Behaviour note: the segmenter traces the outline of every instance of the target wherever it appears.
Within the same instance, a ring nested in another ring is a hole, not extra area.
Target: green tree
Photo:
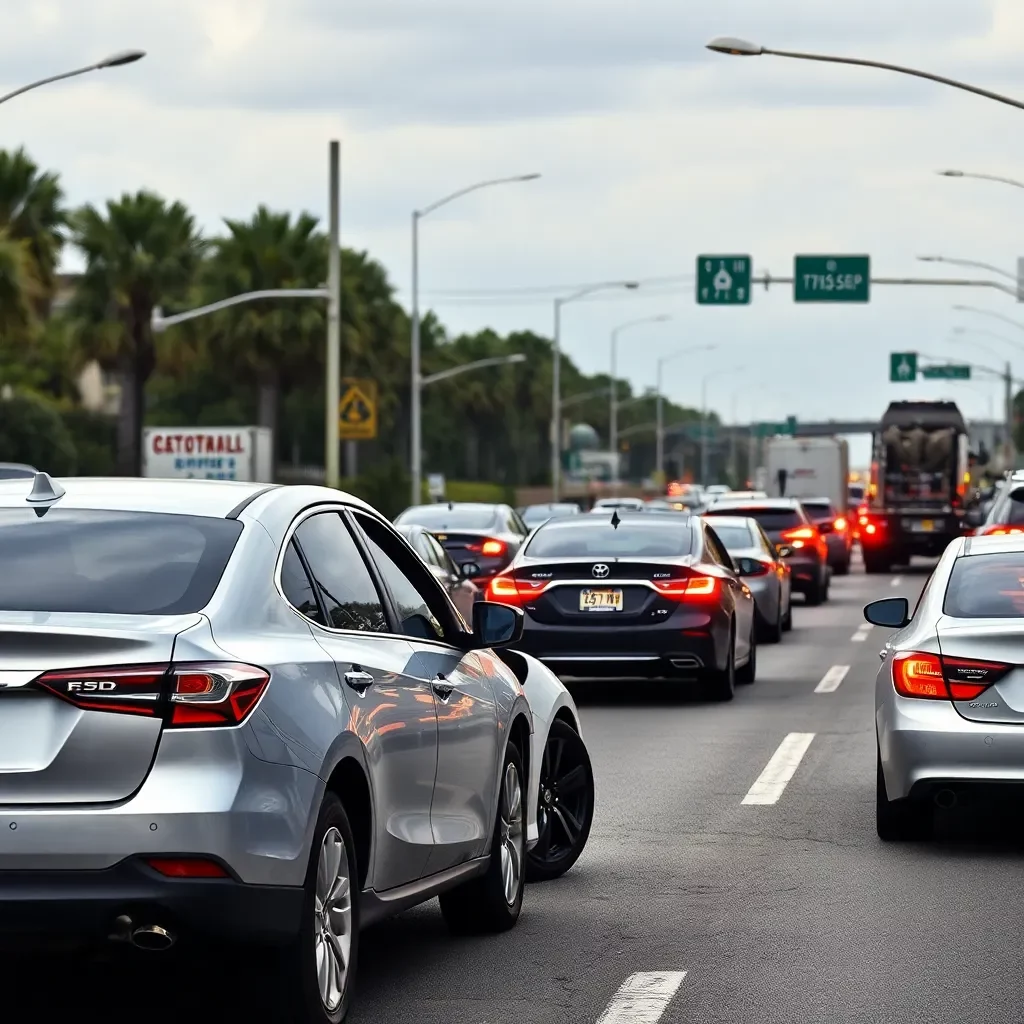
[[[84,350],[106,368],[118,373],[122,385],[118,429],[118,468],[125,475],[141,475],[141,441],[145,388],[157,362],[151,323],[153,308],[184,299],[193,285],[207,245],[197,231],[194,219],[181,202],[169,203],[151,192],[142,191],[107,202],[105,212],[88,205],[75,212],[71,220],[73,242],[85,256],[86,268],[72,303]]]
[[[0,345],[2,352],[0,359],[7,363],[9,355],[15,355],[29,339],[36,327],[35,301],[39,296],[39,285],[28,242],[13,238],[5,229],[0,229]]]
[[[322,378],[325,354],[326,321],[324,300],[268,299],[230,307],[212,318],[207,339],[209,353],[230,366],[237,380],[255,383],[258,389],[258,424],[272,429],[276,438],[282,387],[307,388]],[[211,255],[202,277],[207,302],[246,292],[268,289],[316,288],[326,280],[327,240],[317,229],[318,219],[304,212],[293,221],[289,213],[276,213],[261,205],[249,221],[225,220],[229,235],[214,241]]]
[[[22,462],[57,476],[73,475],[77,471],[77,453],[71,434],[52,402],[42,397],[28,393],[18,393],[8,397],[0,397],[0,457],[5,461]]]
[[[0,228],[10,239],[26,243],[31,277],[38,286],[32,296],[37,313],[44,314],[48,311],[55,289],[57,268],[64,241],[64,231],[67,221],[58,175],[51,172],[42,172],[22,148],[15,151],[0,150]]]

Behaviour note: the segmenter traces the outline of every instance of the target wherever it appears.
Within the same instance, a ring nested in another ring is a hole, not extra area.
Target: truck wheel
[[[847,576],[850,572],[850,560],[848,559],[845,561],[840,563],[834,567],[834,573],[838,576]]]
[[[888,573],[891,569],[891,561],[882,553],[865,551],[863,556],[865,572],[869,574],[881,574]]]
[[[820,606],[823,600],[823,588],[820,582],[816,582],[805,594],[805,603],[809,606]]]

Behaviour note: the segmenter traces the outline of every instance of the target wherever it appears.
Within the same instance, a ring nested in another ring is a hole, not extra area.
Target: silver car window
[[[389,628],[381,598],[359,550],[345,523],[337,512],[323,512],[302,521],[294,536],[306,559],[323,601],[329,624],[332,628],[373,632],[387,632]]]
[[[391,595],[399,618],[398,633],[419,639],[443,641],[446,636],[444,620],[450,618],[438,597],[437,585],[423,564],[409,557],[408,552],[387,529],[374,519],[357,513],[353,517],[359,525],[373,561]]]
[[[433,562],[449,573],[456,574],[456,570],[450,557],[437,540],[432,535],[424,535],[424,539],[426,544],[433,554]]]
[[[294,540],[289,543],[285,552],[281,572],[281,589],[289,603],[304,616],[322,625],[326,625],[316,598],[316,592],[303,564]]]

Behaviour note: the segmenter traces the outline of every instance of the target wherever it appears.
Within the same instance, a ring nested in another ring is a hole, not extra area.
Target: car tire
[[[355,981],[359,943],[359,871],[354,838],[344,807],[337,795],[329,791],[324,798],[315,828],[305,882],[301,930],[293,946],[282,950],[277,958],[273,989],[280,997],[285,1018],[316,1024],[340,1024],[348,1012]],[[333,971],[322,988],[320,981],[322,958],[328,957],[336,966],[347,951],[347,963],[340,977]]]
[[[815,607],[821,605],[823,598],[823,588],[819,581],[811,587],[805,594],[805,603],[809,606]]]
[[[754,683],[756,679],[757,657],[757,645],[756,630],[752,625],[750,640],[750,653],[748,661],[745,665],[736,670],[735,677],[738,684],[749,685]]]
[[[835,566],[834,571],[835,575],[840,576],[846,576],[850,574],[851,562],[849,556],[847,559]]]
[[[539,841],[526,855],[526,877],[529,882],[547,881],[560,877],[574,865],[585,847],[591,828],[595,799],[594,775],[586,746],[577,732],[566,722],[557,719],[550,727],[543,755],[538,814]]]
[[[441,913],[452,934],[465,935],[508,931],[515,925],[521,912],[525,882],[525,775],[522,756],[514,742],[510,740],[506,747],[501,770],[497,806],[488,867],[486,873],[439,895]]]
[[[876,829],[878,837],[885,842],[909,841],[927,839],[931,831],[931,819],[928,807],[905,798],[892,801],[888,800],[879,751],[877,755],[876,790]]]
[[[791,593],[785,614],[782,620],[782,628],[783,632],[791,632],[793,627],[792,597]]]
[[[712,673],[707,686],[708,695],[711,700],[718,702],[727,702],[733,700],[735,694],[736,678],[735,655],[735,627],[733,626],[730,633],[729,649],[725,668],[721,670],[716,670]]]
[[[892,563],[884,554],[880,554],[876,552],[870,552],[865,551],[863,554],[865,573],[870,574],[885,574],[891,571]]]

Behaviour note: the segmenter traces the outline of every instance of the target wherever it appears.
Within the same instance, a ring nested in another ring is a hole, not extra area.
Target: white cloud
[[[385,263],[400,289],[408,286],[410,210],[475,180],[537,170],[541,181],[479,193],[432,215],[423,226],[423,292],[577,283],[611,278],[689,276],[700,251],[749,251],[759,267],[786,275],[796,251],[870,252],[876,274],[939,276],[913,257],[928,250],[1013,267],[1020,250],[1014,231],[1024,193],[994,184],[939,179],[932,172],[945,165],[1024,177],[1024,112],[887,72],[764,58],[741,60],[708,54],[702,45],[715,34],[747,35],[777,47],[803,47],[902,62],[1024,96],[1024,72],[1016,58],[1024,38],[1024,12],[1018,0],[908,0],[839,5],[810,0],[756,0],[521,3],[499,6],[464,0],[298,0],[289,4],[235,0],[51,0],[29,4],[1,0],[0,91],[132,45],[148,49],[146,61],[25,94],[1,110],[6,145],[23,142],[40,164],[60,169],[71,202],[92,201],[145,186],[186,201],[210,231],[226,216],[246,216],[259,204],[324,213],[327,139],[343,139],[343,229],[347,243],[368,249]],[[709,385],[709,401],[725,415],[735,392],[741,418],[870,416],[907,391],[884,380],[888,351],[943,349],[953,325],[973,322],[949,307],[962,300],[1017,314],[1015,302],[996,293],[876,287],[868,308],[796,306],[784,286],[757,293],[749,310],[698,309],[687,283],[676,290],[582,303],[565,311],[566,351],[591,372],[606,367],[608,331],[620,320],[667,311],[673,322],[632,333],[624,366],[637,389],[653,383],[656,358],[682,345],[708,341],[720,345],[698,365],[675,361],[667,381],[676,399],[697,403],[705,371],[742,364],[745,374]],[[435,300],[440,315],[454,330],[551,328],[549,301],[486,306]],[[915,395],[953,394],[972,415],[987,415],[994,385],[916,385]]]

